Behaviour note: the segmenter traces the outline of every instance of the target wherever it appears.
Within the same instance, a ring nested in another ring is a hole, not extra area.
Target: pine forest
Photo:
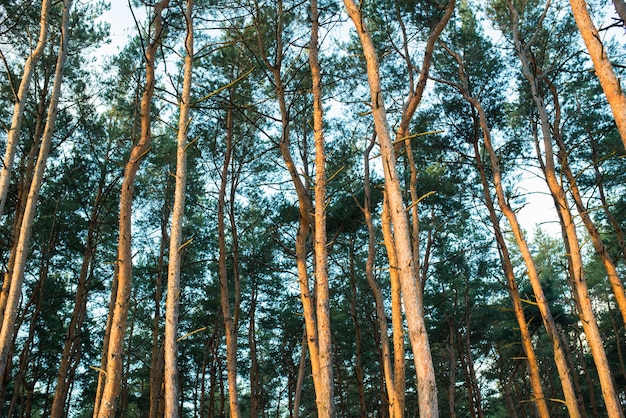
[[[626,1],[616,0],[108,0],[7,0],[0,0],[0,359],[0,417],[387,418],[601,418],[623,418],[626,407],[626,137]],[[122,37],[104,15],[130,22]]]

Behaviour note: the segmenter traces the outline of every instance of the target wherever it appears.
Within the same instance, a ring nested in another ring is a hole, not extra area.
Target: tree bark
[[[525,354],[529,369],[529,375],[533,396],[533,400],[539,417],[548,418],[549,412],[541,384],[540,373],[537,360],[525,316],[514,271],[509,252],[507,243],[501,228],[492,197],[484,163],[480,153],[478,140],[473,141],[474,157],[481,181],[485,202],[493,229],[501,260],[503,271],[507,281],[507,288],[512,302],[516,320],[520,330],[522,346]],[[475,109],[478,115],[478,125],[483,134],[485,146],[490,156],[492,151],[490,129],[487,122],[484,110],[480,101],[471,95],[465,63],[460,55],[452,51],[444,43],[444,47],[457,63],[459,68],[460,83],[448,83],[458,90],[469,104]],[[496,184],[496,189],[501,185],[499,162],[491,157],[491,163],[494,174],[494,180]],[[496,194],[499,196],[500,191],[496,190]]]
[[[328,259],[326,221],[326,161],[323,126],[323,117],[321,71],[318,55],[319,12],[316,0],[311,0],[311,32],[309,62],[311,69],[313,104],[313,123],[315,150],[315,191],[314,242],[315,264],[315,310],[316,320],[319,369],[313,379],[319,381],[316,385],[316,395],[317,413],[320,418],[329,418],[335,415],[333,393],[333,372],[331,336],[330,301],[328,271]]]
[[[0,218],[3,214],[5,205],[18,142],[20,133],[27,96],[30,84],[35,67],[39,59],[43,53],[48,40],[49,15],[51,4],[51,0],[42,0],[41,5],[40,28],[39,38],[36,47],[26,60],[20,85],[15,97],[15,104],[11,124],[8,132],[6,149],[0,174]]]
[[[18,306],[21,295],[29,243],[32,232],[32,227],[37,203],[49,152],[56,119],[64,70],[68,49],[70,12],[73,0],[65,0],[64,5],[61,30],[61,40],[56,65],[54,81],[48,111],[47,119],[32,182],[30,188],[20,231],[15,261],[0,334],[0,376],[4,376],[7,366],[9,353],[11,349]],[[4,391],[4,382],[0,380],[0,392]]]
[[[371,151],[375,143],[375,136],[372,140],[364,153],[364,193],[365,197],[362,209],[364,214],[368,231],[368,255],[365,268],[366,278],[374,296],[376,315],[381,351],[381,360],[385,386],[388,398],[389,418],[402,418],[404,410],[403,395],[401,400],[394,375],[398,374],[398,369],[394,370],[388,335],[387,315],[385,314],[384,303],[382,292],[374,277],[375,249],[376,238],[371,211],[371,193],[369,159]],[[384,215],[382,220],[384,237],[388,253],[394,253],[389,255],[389,259],[395,259],[395,251],[392,245],[391,231],[387,220]],[[396,358],[402,357],[402,363],[404,359],[404,353],[402,344],[402,353],[394,352]],[[385,205],[383,214],[387,213]],[[390,268],[390,273],[396,271]],[[394,330],[394,339],[397,334]]]
[[[173,211],[172,215],[168,267],[168,284],[166,302],[166,318],[164,348],[164,379],[165,391],[164,395],[165,407],[165,417],[176,418],[180,415],[180,400],[178,374],[178,333],[180,289],[180,282],[183,246],[182,241],[187,172],[187,132],[190,119],[192,78],[194,53],[193,36],[193,20],[192,15],[194,0],[187,0],[184,14],[186,26],[183,90],[179,105],[179,122],[177,138],[176,180]]]
[[[623,92],[620,84],[620,80],[616,76],[611,63],[607,55],[598,32],[591,18],[585,0],[570,0],[571,7],[575,20],[586,46],[594,66],[595,71],[612,111],[624,147],[626,147],[626,96]],[[614,2],[618,11],[620,3],[619,0]],[[623,19],[623,15],[619,16]]]
[[[524,45],[518,28],[519,16],[511,1],[509,0],[509,7],[512,17],[512,29],[516,51],[522,65],[522,72],[530,87],[534,104],[539,114],[545,157],[544,162],[537,146],[537,156],[542,167],[547,185],[554,200],[561,222],[568,258],[574,297],[578,303],[579,315],[598,373],[603,396],[609,417],[622,418],[624,417],[613,382],[598,326],[592,307],[583,267],[582,257],[574,221],[564,189],[559,183],[555,168],[554,155],[552,144],[552,127],[550,123],[542,94],[539,88],[539,82],[532,68],[528,54],[530,45]]]
[[[351,0],[343,0],[358,33],[365,57],[372,104],[372,112],[380,148],[391,217],[394,229],[394,241],[398,262],[398,269],[406,317],[416,370],[419,411],[422,418],[438,416],[437,393],[435,376],[424,318],[422,294],[418,281],[415,262],[413,258],[409,224],[402,198],[402,193],[396,167],[396,161],[383,99],[383,94],[380,78],[377,53],[359,7]]]
[[[107,360],[102,395],[94,411],[95,418],[112,418],[115,414],[116,402],[119,395],[122,372],[124,342],[132,284],[132,257],[131,240],[132,206],[136,175],[143,157],[149,152],[151,140],[151,120],[150,113],[155,84],[155,65],[156,55],[161,43],[163,26],[162,15],[163,10],[169,6],[169,0],[162,0],[154,5],[154,17],[152,23],[154,29],[153,36],[145,50],[146,70],[146,81],[141,103],[141,134],[139,140],[132,148],[129,159],[125,168],[120,198],[119,234],[117,262],[117,291],[115,295],[108,346],[105,348]]]

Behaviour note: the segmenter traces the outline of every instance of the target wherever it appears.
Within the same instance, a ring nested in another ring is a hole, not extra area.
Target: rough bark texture
[[[525,316],[513,267],[505,237],[500,227],[499,220],[496,213],[483,163],[480,159],[480,153],[476,142],[474,149],[485,198],[485,203],[488,209],[496,240],[500,253],[503,271],[507,281],[507,287],[512,303],[517,323],[520,331],[522,346],[528,365],[528,370],[534,403],[539,417],[546,418],[550,416],[545,396],[542,389],[540,373],[538,363],[532,343],[531,336]]]
[[[34,50],[27,59],[25,63],[21,82],[15,98],[15,104],[11,123],[7,137],[7,144],[0,175],[0,216],[2,216],[7,197],[8,190],[10,181],[23,118],[27,95],[34,70],[36,65],[44,50],[48,40],[49,14],[50,10],[51,0],[42,0],[41,7],[40,26],[40,30],[38,42]]]
[[[368,257],[366,263],[365,270],[366,278],[371,289],[374,297],[381,351],[382,367],[384,378],[385,387],[387,391],[388,401],[389,417],[394,418],[401,418],[403,415],[403,404],[399,398],[398,390],[395,384],[394,371],[392,363],[392,357],[388,335],[387,315],[385,314],[384,303],[381,289],[375,279],[374,272],[376,235],[375,233],[371,211],[371,192],[369,163],[370,153],[374,145],[375,138],[374,137],[364,153],[364,191],[365,197],[362,210],[364,214],[368,231]],[[392,240],[390,228],[383,216],[383,232],[387,227],[388,231],[384,235],[386,244],[390,244]],[[386,249],[389,253],[394,248],[392,247]],[[394,353],[397,357],[399,353]]]
[[[183,90],[179,105],[180,110],[177,140],[176,179],[170,237],[167,295],[166,300],[166,318],[164,348],[165,417],[175,418],[179,416],[180,399],[178,375],[178,332],[181,266],[183,250],[182,241],[187,172],[187,132],[191,103],[192,74],[194,53],[193,44],[193,23],[192,18],[193,0],[187,0],[185,12],[186,30]]]
[[[49,152],[56,119],[65,63],[68,51],[70,11],[72,6],[72,0],[65,0],[62,21],[60,46],[56,63],[54,82],[49,104],[46,123],[35,169],[29,192],[21,225],[15,260],[0,334],[0,376],[4,376],[7,367],[8,359],[13,343],[14,329],[21,295],[29,243],[32,232],[32,226],[35,215],[37,203]],[[0,380],[0,393],[3,389],[4,382]]]
[[[530,87],[534,104],[539,114],[541,134],[543,141],[545,157],[544,162],[537,146],[538,155],[548,187],[553,198],[560,218],[568,259],[574,296],[578,305],[579,315],[597,371],[608,416],[619,418],[624,416],[616,393],[597,322],[594,314],[583,268],[582,256],[577,234],[576,227],[565,192],[558,179],[555,166],[555,157],[552,144],[552,128],[537,77],[534,72],[528,56],[530,45],[524,45],[518,28],[519,16],[511,1],[508,2],[512,18],[512,30],[514,38],[515,49],[522,65],[522,72]],[[570,416],[574,408],[578,409],[578,405],[572,405],[565,395]],[[571,397],[575,398],[575,394],[572,389]]]
[[[145,50],[146,70],[146,78],[145,87],[141,102],[141,132],[139,140],[133,147],[124,171],[124,178],[122,184],[120,200],[119,233],[117,263],[117,291],[115,297],[108,345],[105,349],[106,355],[106,372],[101,397],[94,411],[94,415],[99,418],[113,417],[115,414],[116,402],[120,392],[125,334],[132,286],[132,260],[131,241],[132,205],[136,175],[143,157],[149,152],[151,141],[151,120],[150,113],[155,84],[155,61],[157,52],[161,43],[162,29],[162,11],[169,6],[169,0],[162,0],[154,6],[154,16],[152,24],[154,29],[153,36]]]
[[[613,113],[614,118],[624,146],[626,147],[626,96],[621,89],[620,81],[614,73],[612,65],[601,41],[601,39],[588,11],[586,2],[583,0],[570,0],[572,11],[576,22],[593,63],[596,74],[599,80]],[[619,12],[619,0],[615,4]]]
[[[548,418],[549,412],[545,397],[543,392],[538,364],[524,313],[512,262],[510,256],[507,243],[501,228],[492,197],[484,162],[481,156],[478,139],[473,144],[476,163],[482,185],[484,198],[500,254],[504,274],[507,280],[508,290],[513,304],[513,308],[520,331],[522,345],[529,368],[529,375],[534,402],[539,417]],[[460,83],[448,83],[458,90],[464,98],[476,111],[478,115],[478,124],[483,135],[485,148],[490,157],[495,154],[491,144],[491,135],[485,112],[479,100],[471,95],[468,75],[463,58],[443,44],[443,46],[459,65],[459,71]],[[497,196],[503,194],[499,163],[497,159],[491,158],[491,165],[493,173]]]
[[[311,69],[313,102],[313,121],[315,152],[315,204],[314,235],[315,271],[315,308],[318,344],[319,367],[318,375],[312,377],[319,382],[316,386],[316,395],[317,413],[320,418],[333,417],[335,413],[333,394],[333,373],[330,314],[330,301],[328,277],[328,260],[326,222],[326,160],[323,127],[323,118],[321,72],[318,57],[318,34],[319,28],[317,0],[311,0],[311,19],[312,23],[309,59]]]
[[[377,53],[359,7],[351,0],[343,0],[358,33],[365,57],[372,104],[372,112],[380,148],[386,188],[394,231],[394,241],[398,262],[397,268],[399,273],[402,295],[417,376],[417,386],[420,417],[438,417],[437,393],[434,370],[423,313],[423,301],[413,258],[409,223],[402,199],[402,192],[396,166],[396,161],[383,99],[383,94],[380,78]]]

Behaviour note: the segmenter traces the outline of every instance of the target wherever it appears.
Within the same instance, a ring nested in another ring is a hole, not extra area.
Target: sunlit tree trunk
[[[512,29],[516,51],[522,65],[522,71],[525,78],[529,83],[534,104],[539,114],[541,133],[545,156],[545,161],[537,148],[537,156],[542,167],[547,185],[554,200],[561,222],[571,275],[571,283],[574,295],[578,305],[579,315],[598,374],[608,416],[622,418],[624,415],[619,402],[604,349],[598,326],[592,307],[583,267],[582,256],[577,234],[576,227],[565,192],[559,181],[556,173],[552,143],[552,128],[542,94],[539,88],[539,82],[533,70],[528,53],[529,45],[524,45],[518,28],[519,16],[511,1],[508,2],[512,18]],[[568,403],[568,410],[572,410]]]
[[[17,312],[21,295],[29,243],[32,232],[32,227],[37,203],[49,152],[56,119],[65,64],[68,51],[70,12],[73,0],[65,0],[64,4],[61,31],[61,40],[56,64],[54,81],[48,111],[47,118],[32,182],[30,188],[19,235],[15,261],[13,269],[7,301],[0,332],[0,376],[4,376],[7,366],[8,356],[11,349]],[[4,388],[4,382],[0,381],[0,393]]]
[[[395,371],[392,362],[392,356],[389,342],[387,318],[384,307],[384,302],[381,289],[375,279],[374,270],[376,252],[375,251],[376,237],[371,210],[371,190],[369,161],[371,151],[375,144],[374,136],[364,153],[364,193],[365,197],[362,209],[368,230],[368,255],[365,268],[366,279],[373,293],[375,304],[378,336],[380,341],[381,359],[384,381],[387,393],[389,414],[390,418],[401,418],[403,414],[403,403],[399,398],[398,388],[396,386]],[[388,222],[383,218],[383,226],[385,233],[385,243],[391,244],[392,239]],[[395,258],[395,251],[392,246],[387,248],[388,253],[394,251],[391,257]],[[402,350],[402,361],[404,356]],[[393,353],[398,357],[398,353]]]
[[[393,227],[394,241],[398,262],[397,268],[399,273],[403,301],[417,376],[417,387],[420,417],[437,417],[438,413],[436,381],[424,318],[422,296],[412,252],[410,227],[402,198],[402,193],[396,167],[396,161],[384,104],[382,87],[380,81],[377,53],[359,7],[351,0],[343,0],[358,33],[365,57],[372,104],[372,112],[380,148],[386,188]]]
[[[482,132],[485,148],[489,156],[493,172],[493,181],[499,206],[511,226],[517,244],[521,252],[535,297],[537,305],[542,317],[543,323],[552,344],[554,357],[563,390],[566,403],[570,417],[580,417],[578,406],[567,362],[549,306],[541,285],[538,272],[514,210],[508,204],[502,182],[499,160],[492,145],[491,134],[483,108],[475,98],[465,95],[465,97],[479,113],[479,121]],[[518,305],[518,321],[525,321],[522,307]],[[540,390],[540,384],[535,380],[532,384],[533,391]],[[531,349],[529,340],[525,345],[525,349]],[[543,414],[547,411],[541,407]],[[531,350],[525,353],[528,357]],[[511,278],[508,278],[510,286]],[[536,369],[533,373],[539,373]]]
[[[409,182],[409,191],[411,198],[410,210],[411,214],[411,223],[412,249],[415,269],[418,273],[418,277],[426,277],[419,275],[420,265],[419,226],[419,210],[418,206],[419,198],[417,190],[418,186],[417,181],[417,167],[414,160],[411,141],[412,137],[409,130],[410,123],[421,101],[429,76],[435,45],[440,36],[453,14],[456,4],[456,0],[450,0],[446,6],[443,14],[430,33],[424,49],[423,59],[417,82],[414,82],[414,66],[411,60],[411,54],[409,50],[409,42],[405,27],[399,11],[398,3],[396,3],[397,18],[403,35],[404,58],[407,65],[409,92],[404,104],[401,119],[397,129],[395,143],[400,144],[404,142],[410,175]],[[400,400],[404,405],[404,394]],[[422,288],[425,283],[419,283]]]
[[[45,126],[46,114],[46,102],[50,88],[50,79],[47,68],[44,72],[41,89],[39,93],[39,102],[37,108],[35,126],[30,146],[30,149],[17,170],[23,174],[16,180],[17,192],[17,197],[14,212],[11,239],[11,247],[2,285],[2,291],[0,295],[0,317],[4,315],[7,300],[16,257],[20,231],[30,188],[34,174],[37,159]]]
[[[481,181],[484,198],[500,255],[503,271],[507,281],[507,286],[520,332],[522,345],[528,365],[529,375],[533,396],[533,401],[537,409],[538,417],[549,418],[549,412],[541,383],[539,368],[525,316],[513,267],[508,249],[508,245],[502,231],[493,200],[483,160],[480,152],[478,139],[473,142],[474,156]],[[485,139],[485,146],[489,152],[491,148],[490,131],[482,104],[470,94],[468,74],[462,57],[443,44],[444,48],[454,59],[459,67],[460,83],[445,82],[456,88],[476,111],[478,115],[478,123]],[[495,167],[492,159],[492,163],[497,189],[500,180],[499,163]]]
[[[168,265],[168,281],[166,303],[166,312],[164,348],[164,380],[165,390],[164,394],[165,410],[165,417],[172,418],[177,418],[180,414],[179,408],[180,402],[178,372],[178,330],[179,314],[180,282],[183,248],[182,241],[187,172],[187,148],[188,144],[187,135],[191,105],[191,97],[193,62],[194,55],[193,42],[193,24],[192,13],[194,0],[187,0],[184,17],[186,24],[184,71],[183,88],[179,106],[179,122],[177,138],[176,181],[174,196],[174,202],[171,225]]]
[[[11,124],[8,131],[5,154],[0,172],[0,218],[3,214],[5,205],[18,142],[20,133],[27,96],[30,84],[35,67],[39,59],[43,53],[48,40],[49,15],[51,3],[51,0],[42,0],[41,5],[40,28],[39,38],[36,46],[25,62],[23,73],[19,88],[16,93],[13,84],[11,83],[15,97],[15,102]]]
[[[328,289],[327,278],[322,274],[316,278],[315,295],[310,292],[307,266],[307,239],[311,231],[311,215],[314,211],[307,181],[303,182],[293,159],[290,148],[291,141],[290,130],[290,114],[285,97],[285,87],[282,77],[284,55],[282,33],[284,25],[284,12],[282,0],[277,0],[276,38],[274,47],[275,52],[272,63],[268,57],[264,43],[262,30],[260,24],[260,16],[256,16],[258,46],[261,53],[260,58],[272,75],[275,90],[279,107],[282,130],[279,148],[288,172],[296,190],[299,210],[299,225],[295,241],[295,248],[298,279],[307,339],[308,348],[316,397],[317,411],[320,417],[331,417],[335,413],[332,397],[332,354],[330,350],[330,327],[328,307]],[[326,370],[321,370],[321,364],[327,364]],[[304,172],[309,171],[305,160]],[[325,269],[324,264],[315,268]],[[319,331],[323,334],[320,341]],[[311,50],[310,55],[316,53]]]
[[[619,78],[616,76],[599,34],[591,18],[585,0],[570,0],[572,11],[576,22],[586,46],[594,66],[595,72],[599,80],[608,102],[612,110],[614,118],[624,146],[626,147],[626,95],[623,93]],[[620,1],[615,1],[616,9],[621,10],[616,6],[621,6]],[[619,16],[623,19],[623,15]]]
[[[151,140],[151,120],[150,113],[155,84],[155,60],[161,42],[163,25],[162,12],[169,4],[169,0],[162,0],[154,5],[154,16],[152,22],[153,31],[152,38],[145,49],[146,71],[145,87],[141,102],[141,134],[139,140],[133,147],[125,168],[120,198],[119,233],[117,264],[117,291],[115,295],[108,346],[104,350],[106,357],[106,372],[101,397],[96,393],[96,408],[93,415],[98,418],[114,417],[117,399],[119,395],[122,375],[122,370],[124,343],[132,285],[132,255],[131,240],[132,206],[136,175],[143,157],[149,152]]]
[[[44,290],[45,283],[49,275],[51,260],[59,233],[57,226],[57,217],[60,199],[58,199],[56,205],[53,215],[52,225],[48,236],[48,240],[42,251],[41,258],[39,264],[39,275],[37,283],[30,299],[26,304],[20,319],[15,329],[20,329],[26,313],[30,314],[30,323],[28,333],[25,340],[21,345],[21,352],[19,358],[19,369],[17,373],[13,378],[13,394],[6,417],[13,417],[19,401],[21,400],[22,408],[25,410],[24,403],[28,403],[34,386],[42,383],[37,380],[36,375],[29,382],[26,371],[30,368],[37,368],[33,356],[33,348],[37,332],[39,315],[41,314],[43,302],[46,297]],[[21,410],[22,415],[26,415],[27,411]]]
[[[322,85],[322,78],[318,55],[319,14],[316,0],[311,0],[311,37],[309,47],[309,63],[311,68],[313,105],[313,123],[315,150],[315,191],[314,242],[315,264],[315,308],[319,364],[318,375],[313,378],[319,381],[316,387],[316,395],[317,413],[320,418],[333,417],[335,413],[333,394],[333,370],[331,336],[330,301],[328,275],[328,258],[326,224],[326,161],[323,126]]]

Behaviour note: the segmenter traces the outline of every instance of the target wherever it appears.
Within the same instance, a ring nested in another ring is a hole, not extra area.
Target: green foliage
[[[295,191],[278,148],[288,133],[298,175],[313,197],[315,180],[311,85],[308,52],[310,17],[309,4],[294,1],[197,1],[192,117],[188,125],[188,164],[180,306],[179,372],[184,416],[227,416],[226,351],[218,275],[217,198],[227,142],[227,119],[232,117],[233,154],[228,169],[226,207],[227,272],[232,305],[235,299],[235,269],[239,274],[238,377],[242,415],[248,417],[257,396],[260,416],[292,416],[303,346],[303,314],[293,250],[300,214]],[[490,182],[494,176],[484,149],[478,114],[463,93],[480,102],[485,111],[510,201],[517,210],[524,200],[517,192],[522,173],[535,168],[534,149],[537,115],[511,43],[512,14],[504,0],[460,3],[434,50],[433,65],[423,101],[410,125],[412,150],[417,170],[420,264],[424,287],[424,309],[438,387],[440,416],[448,416],[450,402],[457,417],[477,416],[479,405],[485,417],[534,416],[523,351],[486,210],[474,153],[479,152]],[[11,371],[7,375],[2,414],[12,406],[13,416],[48,416],[63,344],[72,314],[80,269],[90,235],[89,226],[95,225],[95,245],[87,280],[87,308],[72,372],[68,416],[91,416],[104,333],[115,264],[120,180],[130,148],[139,137],[140,100],[143,93],[145,33],[132,34],[116,56],[100,57],[101,68],[93,68],[94,51],[106,38],[108,27],[95,19],[107,6],[100,1],[77,4],[72,17],[72,42],[63,99],[33,233]],[[384,416],[386,397],[379,332],[372,294],[365,277],[369,238],[364,215],[363,154],[373,133],[369,92],[361,47],[338,2],[320,1],[321,53],[328,188],[326,207],[336,408],[338,417],[359,416],[362,401],[369,415]],[[132,418],[148,415],[153,350],[159,351],[163,336],[170,219],[173,199],[184,34],[183,1],[172,1],[166,16],[166,30],[159,56],[157,91],[151,107],[152,146],[137,177],[133,222],[133,283],[120,413]],[[569,161],[610,252],[624,269],[623,253],[610,214],[626,229],[623,148],[564,1],[546,2],[514,0],[523,39],[529,50],[556,131],[562,132]],[[380,0],[361,4],[378,53],[390,126],[395,130],[413,80],[419,76],[424,44],[448,3],[442,0]],[[589,414],[591,393],[601,400],[590,358],[577,342],[582,336],[570,290],[565,251],[560,238],[535,232],[533,254],[548,301],[572,356]],[[35,156],[49,96],[58,45],[51,41],[37,68],[34,87],[29,96],[17,164],[0,233],[2,265],[6,269],[15,237],[13,223],[25,195],[31,149]],[[37,35],[39,10],[33,2],[0,0],[0,49],[7,61],[1,75],[15,84]],[[599,261],[588,251],[585,269],[617,386],[626,387],[622,371],[626,336]],[[557,399],[561,394],[549,344],[519,254],[514,254],[515,269],[546,392]],[[390,318],[389,262],[382,241],[380,220],[384,182],[377,145],[370,151],[371,210],[376,236],[374,274]],[[315,394],[307,360],[304,369],[300,417],[316,416]],[[11,118],[11,82],[0,83],[0,122],[5,131]],[[416,415],[415,371],[407,349],[407,415]],[[405,149],[398,143],[396,157],[408,207],[410,170]],[[279,67],[289,124],[282,125],[273,66]],[[313,239],[307,240],[309,286],[314,290]],[[53,2],[51,40],[57,36],[61,2]],[[258,364],[258,393],[252,393],[253,364]],[[553,403],[551,414],[563,416],[562,405]],[[151,8],[155,2],[138,1],[134,7]],[[602,185],[608,213],[598,191]],[[102,197],[92,215],[99,191]]]

